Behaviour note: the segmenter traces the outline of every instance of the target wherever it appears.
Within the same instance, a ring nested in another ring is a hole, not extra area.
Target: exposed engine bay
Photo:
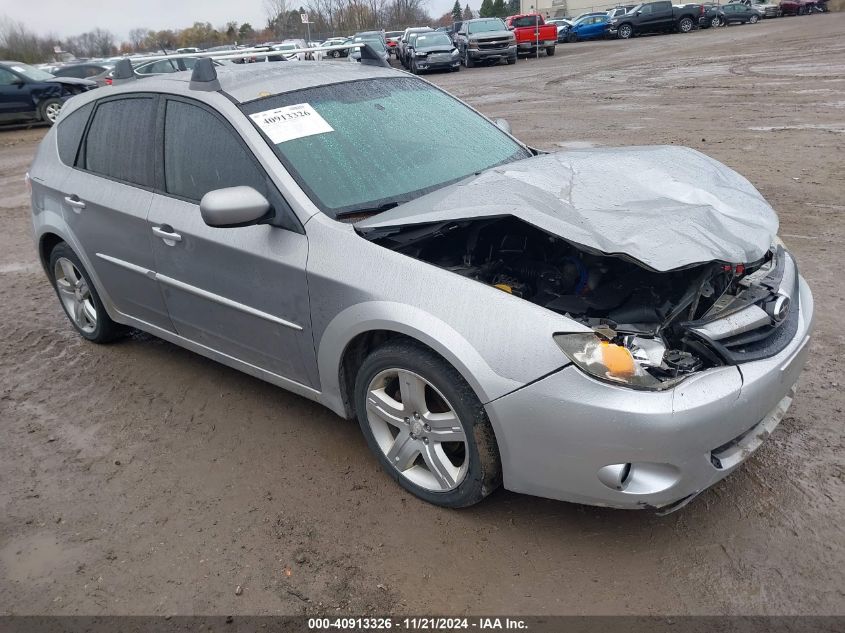
[[[745,263],[712,262],[664,272],[653,271],[625,256],[589,252],[512,216],[397,227],[384,227],[367,231],[365,237],[385,247],[480,282],[583,323],[608,342],[625,348],[655,378],[666,379],[721,365],[733,364],[773,354],[780,345],[772,346],[772,335],[794,310],[778,291],[784,274],[783,249],[769,251],[761,261]]]

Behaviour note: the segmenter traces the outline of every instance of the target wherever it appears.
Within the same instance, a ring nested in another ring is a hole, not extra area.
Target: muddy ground
[[[0,131],[0,321],[3,325],[0,369],[0,614],[384,613],[659,614],[671,613],[826,614],[845,612],[843,405],[845,175],[845,13],[776,20],[715,31],[559,46],[555,57],[430,77],[492,117],[509,118],[516,136],[545,149],[654,143],[690,145],[745,173],[780,213],[782,235],[816,294],[817,332],[796,402],[775,435],[742,469],[677,513],[661,519],[649,513],[595,509],[499,491],[479,506],[461,512],[438,509],[410,497],[381,473],[354,423],[341,421],[318,405],[142,334],[108,347],[86,344],[71,330],[36,261],[30,235],[23,176],[43,129]]]

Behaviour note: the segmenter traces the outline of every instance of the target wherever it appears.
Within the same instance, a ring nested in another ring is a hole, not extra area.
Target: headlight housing
[[[609,341],[593,333],[578,333],[574,334],[555,334],[554,339],[560,348],[579,369],[598,379],[615,384],[638,389],[653,390],[663,390],[673,387],[686,377],[686,375],[660,378],[649,372],[648,368],[660,368],[665,350],[663,343],[655,339],[647,339],[633,336],[625,337],[623,346]]]

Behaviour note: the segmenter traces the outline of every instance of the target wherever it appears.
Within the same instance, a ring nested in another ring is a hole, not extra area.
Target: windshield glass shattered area
[[[361,211],[376,210],[409,200],[494,166],[530,157],[531,153],[490,122],[447,94],[426,83],[409,77],[364,80],[317,87],[269,97],[242,105],[242,109],[266,137],[287,169],[318,207],[332,217]],[[402,148],[400,163],[393,148]]]

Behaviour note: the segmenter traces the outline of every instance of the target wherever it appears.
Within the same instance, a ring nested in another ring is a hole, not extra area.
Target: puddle
[[[4,581],[35,583],[49,581],[54,574],[76,560],[78,552],[64,548],[58,544],[57,539],[52,534],[44,533],[12,538],[0,551],[0,564],[4,569]]]

